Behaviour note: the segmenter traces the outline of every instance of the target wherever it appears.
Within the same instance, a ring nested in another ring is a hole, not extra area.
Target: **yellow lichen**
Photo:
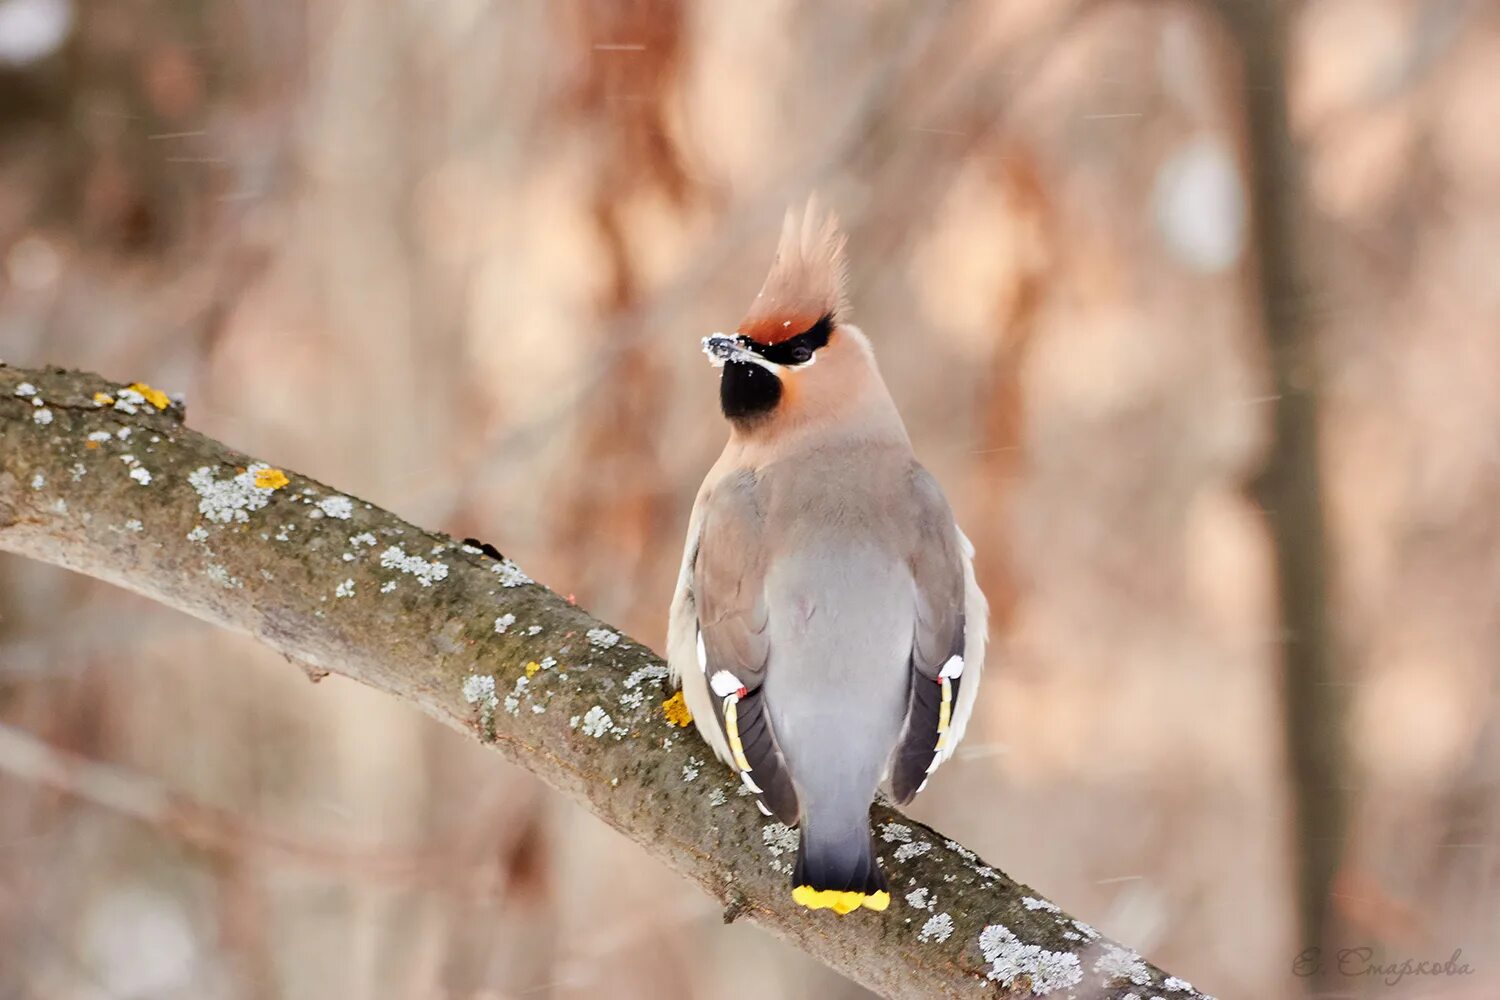
[[[525,667],[525,673],[528,678],[535,676],[539,672],[541,668],[539,663],[535,661],[529,661]]]
[[[159,410],[165,410],[170,404],[170,400],[166,393],[140,382],[134,382],[127,388],[138,393]]]
[[[114,397],[107,393],[101,391],[93,394],[93,400],[97,405],[104,406],[111,406],[115,402]]]
[[[685,727],[692,722],[692,714],[686,705],[683,693],[679,690],[664,702],[661,707],[667,722],[671,725],[679,727]]]
[[[262,468],[255,471],[254,484],[257,488],[275,490],[285,486],[289,483],[289,479],[281,470],[273,468]]]

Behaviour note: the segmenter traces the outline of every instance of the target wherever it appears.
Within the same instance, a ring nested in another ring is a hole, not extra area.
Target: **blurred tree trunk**
[[[1279,0],[1215,0],[1241,64],[1241,96],[1259,317],[1264,328],[1274,398],[1272,447],[1253,488],[1266,513],[1274,545],[1281,627],[1285,739],[1295,812],[1299,921],[1303,945],[1316,946],[1328,938],[1330,892],[1340,865],[1347,812],[1344,788],[1344,713],[1328,616],[1328,551],[1319,464],[1319,378],[1315,316],[1305,307],[1317,283],[1311,264],[1301,153],[1290,132],[1288,105],[1288,41],[1293,5]]]

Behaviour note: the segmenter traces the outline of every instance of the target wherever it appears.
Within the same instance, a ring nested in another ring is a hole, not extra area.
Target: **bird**
[[[702,348],[719,372],[719,406],[729,425],[729,440],[695,496],[668,624],[668,664],[700,734],[754,796],[761,813],[800,829],[790,897],[800,907],[844,913],[886,910],[891,897],[870,830],[870,808],[878,793],[904,806],[957,747],[973,713],[986,651],[988,605],[975,580],[974,553],[936,479],[917,461],[905,426],[876,364],[870,339],[848,319],[846,242],[836,217],[813,200],[787,212],[772,267],[736,331],[705,336]]]

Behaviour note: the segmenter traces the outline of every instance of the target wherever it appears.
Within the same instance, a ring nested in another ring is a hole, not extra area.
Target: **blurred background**
[[[993,657],[970,738],[913,811],[1117,939],[1222,998],[1500,996],[1500,7],[1489,0],[1011,0],[730,4],[665,0],[289,0],[0,0],[0,357],[14,365],[66,364],[184,392],[197,429],[435,527],[492,540],[535,577],[659,649],[694,489],[727,437],[697,338],[735,324],[767,270],[783,208],[817,188],[850,230],[854,316],[872,338],[921,458],[945,485],[970,536],[994,611]],[[10,732],[126,769],[135,795],[170,789],[238,817],[242,833],[214,846],[14,777],[0,776],[0,998],[856,997],[863,993],[752,926],[722,927],[714,902],[523,772],[412,710],[336,677],[319,684],[251,642],[62,571],[0,556],[0,719]],[[1374,961],[1444,960],[1461,947],[1470,976],[1295,975],[1296,956],[1315,943],[1371,947]]]

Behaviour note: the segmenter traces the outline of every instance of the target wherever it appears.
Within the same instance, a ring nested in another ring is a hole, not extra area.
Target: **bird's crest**
[[[761,290],[737,330],[762,344],[773,344],[807,330],[826,315],[836,324],[847,319],[845,238],[833,213],[823,211],[815,198],[810,198],[802,212],[787,210],[775,259]]]

